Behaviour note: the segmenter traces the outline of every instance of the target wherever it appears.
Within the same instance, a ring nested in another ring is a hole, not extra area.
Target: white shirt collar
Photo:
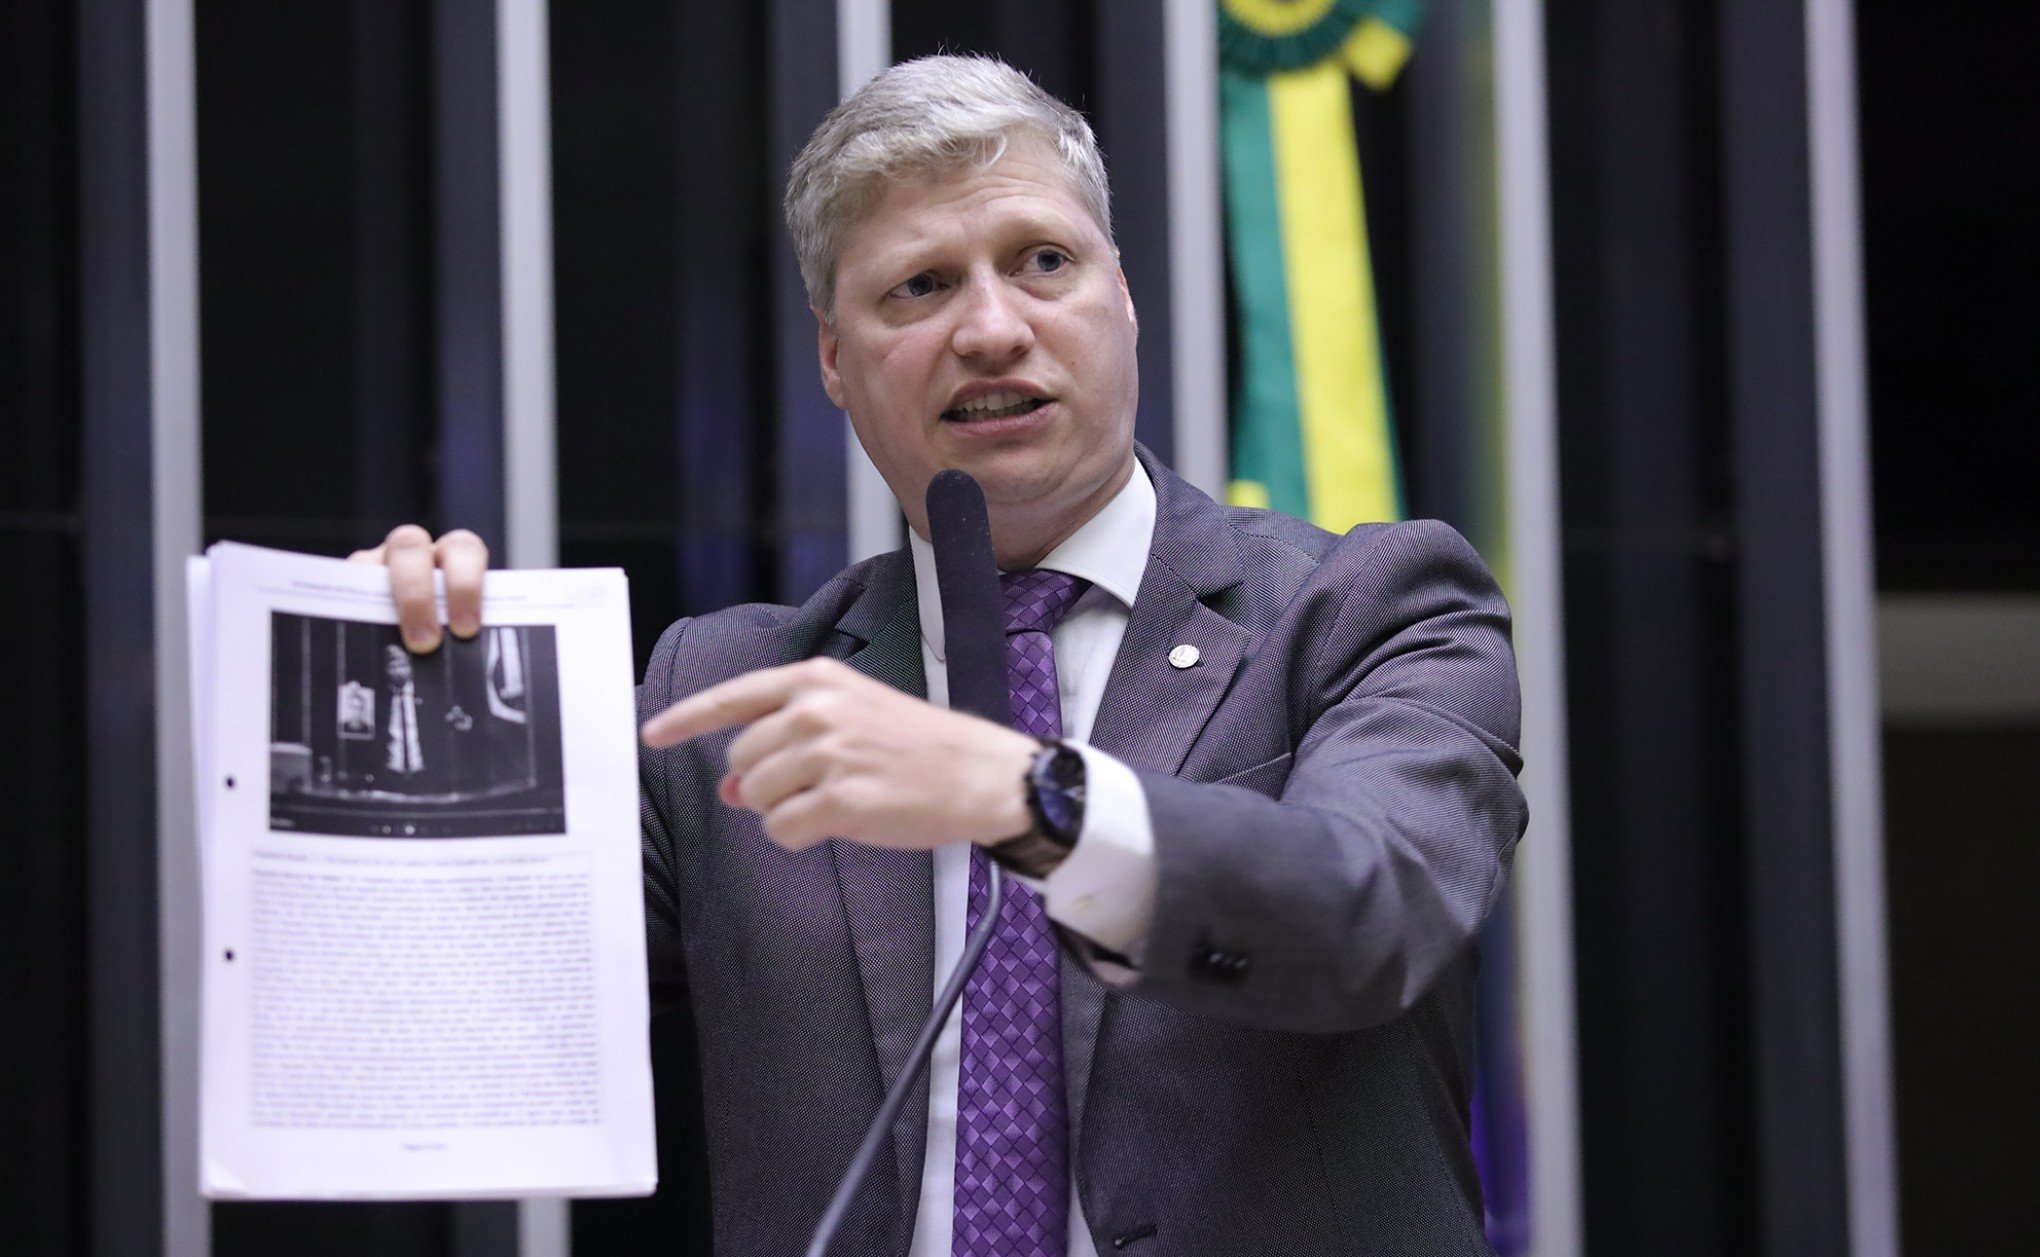
[[[1037,567],[1059,571],[1089,581],[1091,585],[1072,612],[1097,598],[1110,596],[1130,611],[1147,565],[1157,513],[1156,491],[1145,470],[1136,459],[1127,484],[1085,524],[1041,560]],[[944,630],[932,544],[909,529],[909,541],[915,572],[918,605],[923,637],[938,662],[946,661]]]

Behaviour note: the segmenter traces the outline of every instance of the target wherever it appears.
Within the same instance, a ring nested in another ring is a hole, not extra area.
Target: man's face
[[[386,675],[392,685],[400,687],[413,679],[413,669],[408,655],[400,646],[386,649]]]
[[[837,263],[835,322],[820,326],[821,367],[829,397],[849,413],[856,434],[917,530],[926,536],[924,490],[934,475],[946,467],[967,471],[983,484],[1003,562],[1020,553],[1038,558],[1094,514],[1130,476],[1137,387],[1135,315],[1123,275],[1105,235],[1068,188],[1059,159],[1048,141],[1021,135],[989,169],[892,185],[849,238]]]

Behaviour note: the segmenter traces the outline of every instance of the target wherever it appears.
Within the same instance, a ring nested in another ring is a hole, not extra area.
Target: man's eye
[[[1051,273],[1061,270],[1070,263],[1069,255],[1058,249],[1044,248],[1034,253],[1029,260],[1036,272]]]
[[[936,290],[936,280],[930,273],[922,272],[896,286],[892,291],[892,295],[899,297],[914,298],[928,296]]]

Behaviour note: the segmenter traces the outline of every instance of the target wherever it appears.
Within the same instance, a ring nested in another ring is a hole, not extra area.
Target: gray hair
[[[864,221],[883,187],[891,182],[985,168],[999,161],[1014,133],[1029,132],[1055,143],[1073,193],[1111,241],[1110,194],[1095,136],[1082,115],[1000,60],[981,56],[935,55],[895,65],[852,94],[823,120],[792,165],[784,200],[785,214],[810,304],[832,322],[836,267],[847,235]]]

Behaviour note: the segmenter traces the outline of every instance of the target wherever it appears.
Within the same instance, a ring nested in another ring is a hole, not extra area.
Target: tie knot
[[[1032,631],[1049,632],[1068,611],[1089,583],[1064,573],[1042,569],[1031,569],[1001,575],[1001,589],[1003,594],[1006,630],[1009,634]]]

